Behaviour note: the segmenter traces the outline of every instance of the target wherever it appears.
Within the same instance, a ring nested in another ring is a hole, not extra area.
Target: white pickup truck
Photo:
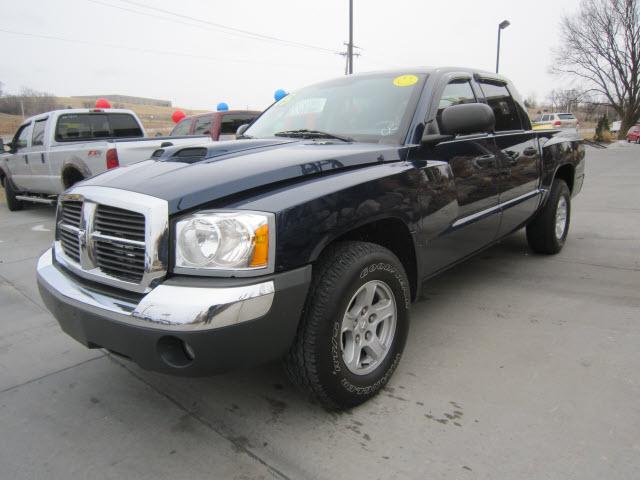
[[[16,132],[11,142],[5,145],[0,141],[0,181],[5,189],[8,208],[13,211],[21,209],[25,201],[44,203],[54,203],[57,195],[77,182],[116,167],[148,159],[155,150],[162,147],[192,144],[201,145],[211,142],[211,138],[177,137],[146,137],[143,127],[133,111],[120,109],[66,109],[44,113],[26,119]]]

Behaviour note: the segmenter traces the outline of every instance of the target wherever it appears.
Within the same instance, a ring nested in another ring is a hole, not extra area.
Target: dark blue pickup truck
[[[37,268],[40,293],[66,333],[90,348],[104,348],[147,369],[178,375],[205,375],[283,358],[289,377],[329,408],[347,408],[363,402],[378,392],[394,373],[409,335],[409,310],[424,281],[524,227],[532,250],[544,254],[558,253],[567,239],[572,199],[582,188],[585,150],[576,133],[534,130],[514,86],[502,76],[463,68],[425,68],[347,76],[304,88],[281,99],[250,125],[239,128],[239,140],[195,147],[173,147],[156,151],[151,159],[104,173],[74,186],[59,198],[54,246],[39,259]]]

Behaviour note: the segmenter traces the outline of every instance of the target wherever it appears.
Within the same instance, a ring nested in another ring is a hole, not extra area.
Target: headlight
[[[275,223],[274,215],[270,213],[239,211],[209,211],[197,213],[176,222],[176,240],[175,265],[177,273],[194,273],[182,270],[207,269],[213,274],[240,274],[259,270],[263,273],[270,273],[273,269],[275,245],[274,233]]]

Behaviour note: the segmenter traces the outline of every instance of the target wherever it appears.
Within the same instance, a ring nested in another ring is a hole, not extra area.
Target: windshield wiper
[[[302,129],[292,130],[278,132],[273,135],[276,136],[282,137],[301,138],[318,138],[335,139],[340,140],[344,142],[353,142],[353,138],[340,136],[326,132],[316,130]]]

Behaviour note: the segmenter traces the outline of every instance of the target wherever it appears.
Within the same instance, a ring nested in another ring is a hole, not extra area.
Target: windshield
[[[271,106],[243,135],[253,138],[263,138],[288,135],[295,136],[296,130],[312,138],[320,132],[362,142],[399,144],[403,142],[423,84],[425,76],[421,74],[374,74],[362,76],[346,77],[314,85],[290,94]]]

